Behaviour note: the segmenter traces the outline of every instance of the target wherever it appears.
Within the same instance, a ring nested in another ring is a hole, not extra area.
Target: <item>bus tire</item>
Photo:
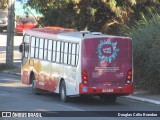
[[[37,88],[36,87],[36,80],[33,80],[32,83],[32,92],[37,95],[41,95],[41,93],[39,89]]]
[[[62,82],[61,80],[60,87],[60,97],[62,102],[68,102],[69,100],[69,96],[66,95],[66,87],[64,79]]]

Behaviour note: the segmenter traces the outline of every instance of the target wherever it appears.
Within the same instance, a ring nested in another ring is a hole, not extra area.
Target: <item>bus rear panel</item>
[[[109,37],[95,38],[87,38],[82,41],[82,46],[81,53],[82,51],[81,66],[81,78],[82,80],[79,86],[79,90],[80,94],[114,94],[118,96],[125,95],[127,95],[133,93],[132,64],[132,41],[130,38],[126,37],[111,37],[107,36]]]

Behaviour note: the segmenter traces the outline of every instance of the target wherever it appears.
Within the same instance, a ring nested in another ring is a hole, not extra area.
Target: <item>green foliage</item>
[[[5,10],[7,10],[7,5],[8,3],[7,2],[9,1],[5,0],[0,0],[0,9]]]
[[[132,37],[134,45],[134,71],[135,79],[137,84],[142,86],[144,89],[154,93],[160,93],[160,33],[160,15],[156,13],[157,14],[152,14],[152,18],[145,18],[143,15],[143,19],[137,22],[136,23],[129,31],[127,35],[131,37]]]
[[[76,29],[80,30],[87,29],[91,31],[100,31],[108,34],[121,35],[127,27],[130,27],[137,20],[139,20],[141,13],[145,13],[145,14],[150,10],[155,10],[159,5],[160,4],[158,0],[143,0],[139,1],[135,0],[30,0],[27,5],[31,6],[31,7],[36,9],[38,11],[43,14],[44,18],[40,19],[40,23],[44,26],[56,26],[67,27]]]
[[[28,5],[42,13],[45,17],[39,22],[45,26],[56,26],[69,27],[74,28],[80,30],[87,29],[91,31],[101,31],[113,34],[117,34],[117,28],[116,30],[115,25],[123,26],[126,21],[128,21],[129,16],[132,12],[131,8],[126,8],[126,6],[132,7],[130,6],[135,5],[135,0],[129,0],[125,1],[117,0],[59,0],[45,0],[47,1],[41,0],[32,0],[28,2]],[[113,27],[114,30],[112,30],[112,25]]]

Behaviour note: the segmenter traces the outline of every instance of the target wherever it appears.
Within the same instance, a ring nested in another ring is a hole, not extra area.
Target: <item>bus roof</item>
[[[57,27],[46,27],[42,28],[37,28],[29,29],[24,31],[24,34],[28,34],[28,35],[40,37],[44,38],[53,39],[71,40],[75,41],[80,40],[80,41],[84,39],[85,37],[85,39],[90,38],[102,38],[106,37],[113,38],[128,38],[130,37],[119,36],[115,36],[111,35],[101,34],[100,32],[96,32],[82,31],[78,31],[74,29],[65,28]]]

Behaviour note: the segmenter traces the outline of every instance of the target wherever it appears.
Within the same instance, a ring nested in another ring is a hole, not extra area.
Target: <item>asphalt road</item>
[[[0,111],[80,111],[79,113],[85,112],[86,115],[88,110],[90,114],[90,117],[94,116],[95,117],[93,119],[98,119],[98,117],[96,117],[95,116],[99,116],[100,114],[104,115],[106,113],[103,111],[107,111],[111,112],[114,111],[118,111],[123,114],[123,111],[136,111],[134,112],[140,111],[144,112],[149,111],[160,111],[160,106],[147,103],[136,101],[121,97],[118,98],[116,103],[115,104],[103,103],[96,97],[88,98],[77,98],[73,100],[69,103],[61,103],[59,95],[50,93],[45,93],[42,95],[34,95],[31,90],[31,87],[26,85],[21,84],[20,78],[19,76],[2,73],[0,73]],[[126,119],[123,117],[112,117],[109,119],[113,120]],[[158,120],[160,118],[154,117],[152,117],[152,119],[156,119]],[[147,119],[150,120],[151,118],[146,116],[145,120]],[[128,119],[133,119],[135,120],[133,116]],[[77,112],[72,114],[75,114],[72,116],[76,116]],[[58,117],[57,119],[63,119],[62,117]],[[141,119],[143,118],[136,117],[136,119]],[[80,117],[75,120],[82,119],[81,117]],[[103,117],[99,117],[102,119],[107,119]],[[93,113],[89,111],[95,111],[94,113]],[[66,120],[70,118],[68,116]],[[64,114],[68,114],[67,112]]]

